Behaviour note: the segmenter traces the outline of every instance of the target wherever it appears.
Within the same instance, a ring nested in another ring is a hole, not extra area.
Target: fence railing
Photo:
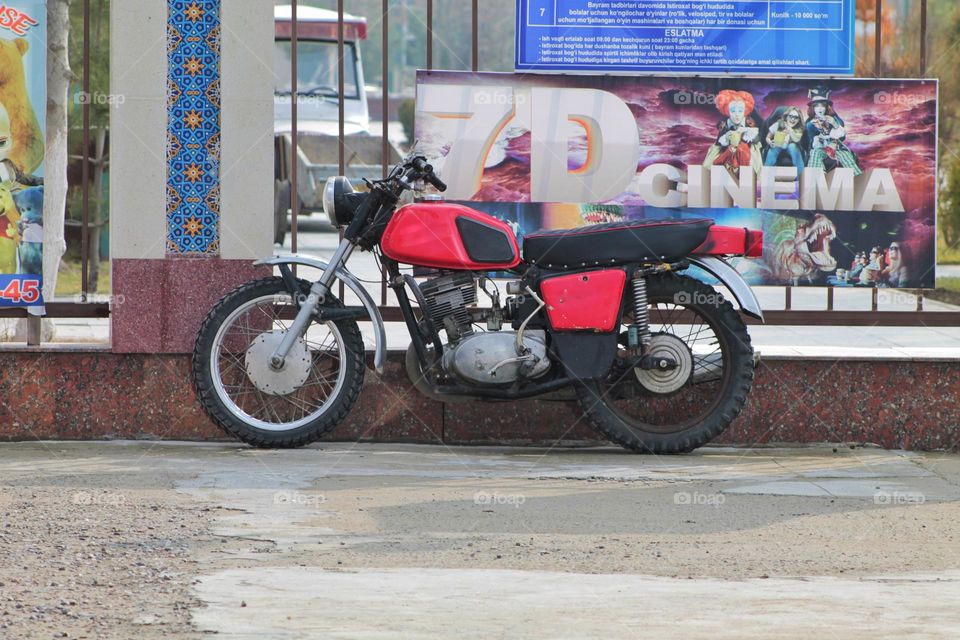
[[[912,312],[879,310],[878,289],[872,289],[870,308],[859,311],[836,309],[834,288],[826,289],[826,308],[822,310],[794,310],[792,287],[785,287],[784,309],[766,311],[766,323],[775,325],[924,326],[960,326],[960,312],[926,310],[922,290],[915,291],[916,305]],[[81,220],[81,289],[79,302],[51,302],[46,305],[47,318],[107,318],[110,314],[109,303],[92,301],[89,288],[91,210],[90,193],[91,173],[99,159],[91,156],[92,133],[89,100],[81,104],[83,148],[81,179],[82,201]],[[381,166],[383,177],[388,174],[389,142],[389,106],[390,42],[391,0],[382,0],[380,15],[376,17],[381,31],[382,98],[383,108],[382,125]],[[344,100],[345,0],[337,0],[338,98],[338,161],[340,173],[346,173],[348,147],[345,132],[345,107]],[[91,1],[82,0],[83,60],[81,74],[83,91],[90,96],[91,69],[90,48]],[[881,77],[883,66],[883,0],[875,0],[874,76]],[[479,72],[480,22],[479,0],[470,0],[471,42],[471,69]],[[299,242],[299,200],[297,196],[297,171],[290,170],[291,249],[296,252]],[[291,7],[291,87],[296,88],[299,62],[297,54],[299,0],[289,0]],[[433,69],[435,41],[435,0],[426,0],[426,32],[425,53],[427,69]],[[927,0],[920,0],[919,74],[925,76],[927,64]],[[290,167],[296,167],[299,138],[298,99],[291,99],[291,122]],[[29,315],[25,309],[1,309],[0,318],[30,318],[30,343],[37,344],[39,340],[39,319]],[[386,278],[381,278],[379,298],[387,321],[401,321],[399,309],[388,305]]]
[[[836,309],[835,289],[826,288],[826,308],[822,310],[794,310],[792,287],[784,287],[784,310],[765,310],[765,323],[773,325],[811,326],[960,326],[960,312],[925,310],[925,298],[922,290],[914,290],[916,304],[912,312],[880,310],[878,289],[872,289],[870,308],[861,311]],[[345,140],[343,79],[344,75],[344,0],[337,0],[339,64],[338,68],[339,86],[339,169],[341,174],[347,173]],[[390,63],[389,48],[390,0],[383,0],[380,19],[382,31],[382,78],[388,78]],[[883,0],[875,0],[876,21],[875,26],[874,77],[882,77]],[[471,69],[479,72],[479,49],[480,37],[479,0],[471,0]],[[434,0],[426,0],[426,69],[433,69],[434,33]],[[927,44],[927,0],[920,0],[921,8],[919,71],[921,78],[926,74]],[[380,293],[385,318],[389,321],[402,321],[398,308],[388,307],[386,279],[382,278]],[[292,200],[291,204],[292,250],[297,251],[298,204],[295,184],[291,188]],[[383,176],[387,174],[388,119],[385,108],[382,120],[383,164]],[[295,99],[293,109],[291,162],[295,163],[298,135]],[[291,58],[291,78],[297,78],[298,61],[295,55]],[[388,105],[388,83],[384,80],[382,88],[383,105]],[[291,0],[294,23],[296,20],[298,0]],[[295,51],[297,34],[294,28],[291,39]]]

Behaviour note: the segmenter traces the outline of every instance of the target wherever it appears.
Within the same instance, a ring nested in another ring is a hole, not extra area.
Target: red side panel
[[[695,255],[712,255],[761,257],[763,245],[763,232],[741,228],[714,225],[710,229],[707,237],[703,244],[691,253]]]
[[[396,211],[388,224],[381,241],[381,249],[386,256],[400,263],[451,270],[492,271],[510,269],[520,264],[520,253],[515,234],[509,225],[493,217],[461,205],[441,203],[418,203],[404,206]],[[510,257],[500,261],[477,261],[470,257],[457,224],[458,218],[465,218],[502,233],[503,237],[494,233],[506,249],[500,253]]]
[[[547,305],[547,312],[550,323],[554,330],[563,331],[589,330],[599,332],[610,332],[617,326],[626,277],[625,271],[618,269],[608,269],[558,276],[540,282],[542,296]]]

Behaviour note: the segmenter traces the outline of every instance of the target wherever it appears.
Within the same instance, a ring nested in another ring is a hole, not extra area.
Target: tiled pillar
[[[166,254],[171,257],[218,255],[220,247],[221,74],[221,33],[219,0],[169,0],[167,22],[167,145],[166,150],[167,172],[167,227]]]
[[[270,254],[272,247],[273,171],[273,5],[262,0],[127,0],[112,5],[111,74],[113,94],[124,96],[113,108],[111,134],[111,221],[114,301],[112,323],[114,351],[130,353],[188,353],[203,316],[220,296],[241,282],[271,273],[269,269],[252,267],[253,260]]]

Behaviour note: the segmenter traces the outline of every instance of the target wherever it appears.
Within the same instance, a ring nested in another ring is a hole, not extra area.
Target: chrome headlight
[[[336,217],[335,197],[337,181],[343,177],[331,177],[327,179],[324,189],[322,201],[323,209],[332,226],[337,226]]]
[[[352,219],[355,209],[355,205],[348,196],[355,194],[355,190],[347,178],[342,176],[329,177],[325,185],[322,203],[325,212],[331,224],[336,227],[348,225]]]

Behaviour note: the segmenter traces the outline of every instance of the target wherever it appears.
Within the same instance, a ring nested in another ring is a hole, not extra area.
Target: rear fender
[[[738,302],[742,313],[764,322],[764,318],[761,306],[750,286],[734,268],[721,258],[704,256],[691,256],[687,259],[690,264],[700,268],[719,280],[721,284],[729,290]]]
[[[385,325],[378,307],[369,293],[356,277],[347,270],[340,268],[335,273],[335,277],[339,280],[359,298],[373,326],[375,341],[375,353],[374,362],[377,372],[383,374],[387,353],[387,346]],[[264,260],[256,261],[255,265],[268,265],[272,266],[298,264],[322,270],[328,268],[328,263],[309,256],[297,254],[287,254],[274,256]]]

